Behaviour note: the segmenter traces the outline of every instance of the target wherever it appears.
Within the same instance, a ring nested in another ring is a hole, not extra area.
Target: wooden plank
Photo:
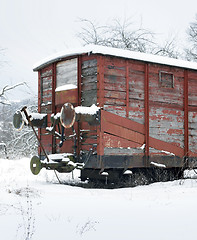
[[[183,148],[178,147],[173,144],[175,143],[168,143],[155,138],[149,137],[149,146],[156,149],[165,151],[175,154],[177,156],[182,157],[184,156],[184,152]]]
[[[113,134],[113,135],[121,137],[121,138],[129,140],[142,145],[144,142],[144,135],[129,129],[124,127],[113,124],[109,122],[104,122],[106,123],[102,124],[103,128],[103,131],[106,133]]]
[[[105,122],[109,122],[116,125],[121,126],[125,126],[123,127],[134,131],[135,131],[139,133],[144,134],[145,128],[144,130],[144,125],[138,123],[129,119],[121,117],[112,113],[110,113],[106,111],[101,110],[101,118],[105,121],[103,122],[105,125]]]
[[[118,76],[114,75],[104,74],[104,81],[105,83],[114,84],[120,84],[124,85],[126,82],[126,77],[124,76]]]
[[[102,123],[104,126],[104,132],[118,136],[128,140],[136,142],[137,140],[137,143],[142,144],[144,143],[144,139],[145,131],[144,125],[133,121],[129,119],[123,118],[114,114],[105,111],[101,111],[101,115]],[[167,142],[151,137],[149,137],[149,146],[156,149],[161,150],[167,151],[173,153],[178,156],[183,157],[184,153],[183,148],[176,146],[176,143],[172,142],[172,143]],[[139,135],[134,135],[139,132]]]
[[[125,92],[126,92],[126,86],[125,82],[123,83],[118,82],[114,83],[106,83],[105,81],[104,85],[104,89],[110,91]]]
[[[41,70],[41,76],[42,78],[45,77],[53,75],[52,74],[52,65],[49,66],[42,69]]]
[[[93,67],[97,67],[97,59],[96,58],[92,59],[88,58],[88,61],[87,59],[85,60],[83,56],[83,58],[82,61],[83,59],[81,67],[84,71],[84,69],[89,69]]]
[[[104,104],[107,105],[121,106],[125,106],[126,104],[126,100],[122,99],[108,98],[104,98]]]
[[[82,106],[88,106],[88,107],[93,105],[93,104],[97,105],[97,90],[92,90],[90,91],[86,91],[82,92],[81,102]]]
[[[116,136],[106,133],[104,133],[103,138],[104,143],[104,147],[109,148],[140,148],[142,145],[138,143],[124,139],[118,136]]]
[[[107,98],[122,99],[126,100],[126,92],[116,91],[110,91],[104,90],[103,93],[104,93],[104,97]]]
[[[78,102],[78,90],[76,89],[70,89],[72,90],[60,91],[56,92],[55,95],[55,100],[56,106],[61,105],[62,105],[67,102],[68,102],[74,105],[75,104]]]

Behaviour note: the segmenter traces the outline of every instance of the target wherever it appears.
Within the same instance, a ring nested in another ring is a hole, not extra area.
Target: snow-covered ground
[[[23,240],[27,239],[38,240],[63,240],[68,239],[73,240],[77,239],[102,240],[112,239],[115,240],[125,239],[144,240],[196,239],[197,199],[197,179],[191,179],[162,183],[157,183],[146,186],[139,186],[134,188],[114,189],[91,189],[59,184],[53,171],[47,171],[43,168],[38,176],[32,175],[29,168],[30,159],[26,159],[14,160],[0,159],[0,239],[5,240]],[[74,176],[75,180],[72,180],[72,174],[58,174],[60,179],[68,182],[77,181],[78,172],[74,172]]]

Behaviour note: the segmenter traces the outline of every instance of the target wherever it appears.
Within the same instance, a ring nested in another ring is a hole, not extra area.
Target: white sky
[[[4,65],[0,67],[0,81],[3,86],[7,84],[11,85],[26,80],[32,89],[32,92],[37,93],[37,74],[32,72],[32,67],[34,63],[54,53],[70,47],[78,47],[82,44],[76,36],[79,31],[81,26],[78,18],[84,18],[92,20],[105,24],[116,18],[122,19],[131,17],[132,21],[139,25],[142,19],[142,26],[158,34],[158,38],[162,40],[166,39],[169,35],[174,34],[178,35],[182,41],[186,30],[190,23],[194,21],[197,10],[197,0],[191,0],[184,1],[176,0],[167,0],[163,1],[157,0],[101,0],[97,1],[89,0],[74,0],[70,1],[64,0],[0,0],[0,47],[6,49],[1,59],[7,61]],[[24,94],[22,86],[17,92],[17,97],[15,93],[10,94],[10,98],[22,98]]]

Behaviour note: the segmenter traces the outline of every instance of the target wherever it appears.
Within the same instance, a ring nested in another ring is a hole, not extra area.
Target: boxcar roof
[[[33,70],[36,71],[50,64],[61,60],[68,57],[80,55],[85,54],[100,54],[104,55],[113,56],[130,59],[143,61],[145,62],[156,63],[160,64],[174,66],[189,69],[197,70],[197,64],[196,62],[192,62],[166,57],[155,55],[127,50],[109,47],[104,46],[92,45],[87,45],[87,46],[76,49],[68,49],[62,52],[57,53],[37,63],[33,66]]]

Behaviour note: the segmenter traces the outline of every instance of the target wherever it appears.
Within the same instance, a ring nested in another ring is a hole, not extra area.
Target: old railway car
[[[113,181],[121,178],[127,173],[143,172],[148,173],[153,177],[158,170],[160,177],[163,171],[169,180],[172,175],[178,177],[182,176],[183,170],[189,167],[196,167],[197,153],[197,64],[180,60],[124,50],[98,46],[87,46],[75,51],[68,51],[52,57],[37,64],[33,70],[38,72],[38,111],[42,114],[47,114],[47,120],[48,128],[39,128],[39,138],[47,154],[54,154],[54,161],[61,162],[60,155],[66,153],[72,154],[74,162],[83,163],[81,170],[81,180],[107,178]],[[62,123],[61,127],[56,123],[54,128],[54,121],[60,116]],[[40,160],[45,158],[42,148],[39,147]],[[88,120],[87,115],[93,116],[94,120]],[[59,172],[64,172],[63,168],[59,168]]]

